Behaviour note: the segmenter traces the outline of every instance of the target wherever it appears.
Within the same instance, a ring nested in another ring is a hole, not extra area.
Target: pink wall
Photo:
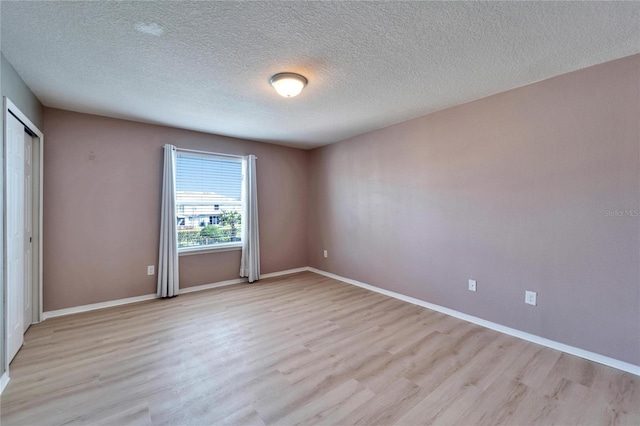
[[[636,213],[640,207],[640,54],[561,76],[379,130],[310,152],[308,253],[311,266],[437,304],[550,339],[640,365],[640,219]],[[538,307],[524,305],[525,288],[538,292]],[[467,291],[467,279],[478,279],[478,293]],[[623,211],[622,216],[611,216],[607,211]],[[323,248],[329,251],[328,260],[322,257]]]
[[[640,218],[634,214],[640,207],[640,54],[558,77],[433,114],[318,149],[306,151],[164,127],[45,108],[44,243],[44,311],[154,293],[157,277],[146,275],[146,266],[157,263],[162,146],[167,142],[186,148],[237,154],[257,154],[258,166],[262,272],[266,273],[308,265],[457,310],[547,338],[640,365]],[[186,287],[237,278],[239,251],[180,257],[181,287]],[[525,289],[538,291],[539,306],[532,307],[523,303]],[[466,290],[469,277],[478,280],[478,293]],[[329,259],[322,258],[323,248],[329,250]]]
[[[162,163],[162,146],[167,143],[186,148],[233,154],[256,154],[258,158],[258,179],[261,250],[261,272],[266,273],[306,266],[307,194],[308,151],[140,123],[46,108],[45,112],[44,193],[44,284],[44,311],[155,293],[156,277],[146,275],[146,265],[157,265]],[[240,251],[221,252],[180,257],[181,288],[238,278]]]

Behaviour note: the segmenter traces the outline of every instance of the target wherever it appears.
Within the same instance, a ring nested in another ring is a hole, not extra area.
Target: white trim
[[[20,120],[23,124],[33,132],[42,140],[44,137],[43,133],[30,121],[10,99],[4,96],[6,103],[5,111],[10,110],[14,116]]]
[[[215,288],[231,285],[239,284],[248,282],[248,278],[240,278],[236,279],[228,280],[215,283],[200,285],[198,286],[188,287],[180,289],[180,294],[188,293]],[[300,268],[290,269],[261,275],[259,279],[264,279],[297,273],[302,272],[309,271],[308,267],[302,267]]]
[[[178,249],[178,256],[184,256],[197,255],[211,253],[215,252],[234,251],[241,250],[241,243],[230,243],[213,246],[199,246],[187,248]]]
[[[176,147],[176,152],[183,152],[188,153],[192,156],[211,157],[218,157],[225,158],[231,160],[241,161],[245,157],[241,155],[226,154],[222,153],[218,153],[206,151],[196,150],[181,148]]]
[[[640,366],[629,363],[596,353],[561,343],[502,325],[428,302],[361,282],[317,269],[309,266],[306,270],[334,279],[379,293],[404,301],[436,311],[494,330],[509,335],[554,349],[627,372],[640,376]]]
[[[260,275],[264,279],[308,271],[334,279],[410,303],[452,316],[459,319],[528,341],[605,365],[640,376],[640,366],[622,361],[596,353],[561,343],[463,313],[458,311],[364,283],[311,267],[303,267]],[[138,302],[158,298],[155,294],[147,295],[93,304],[47,312],[43,314],[43,320],[50,318]],[[180,289],[180,294],[184,294],[247,282],[246,277],[218,282]]]
[[[26,127],[39,138],[39,193],[38,220],[39,232],[38,237],[39,251],[37,284],[38,288],[37,300],[38,322],[43,321],[43,208],[43,186],[44,142],[44,134],[8,97],[3,96],[3,116],[4,128],[2,129],[3,135],[3,140],[6,141],[8,116],[11,112]],[[0,337],[2,340],[2,347],[4,350],[4,366],[0,366],[0,371],[5,368],[6,382],[2,382],[5,377],[0,378],[0,390],[8,383],[9,378],[8,374],[9,368],[9,364],[7,354],[6,328],[0,331]],[[6,172],[6,156],[4,152],[6,148],[6,143],[3,149],[2,203],[6,208],[6,180],[4,175]],[[3,267],[3,282],[1,290],[6,297],[5,285],[6,281],[6,248],[4,248],[2,261]],[[3,239],[2,243],[4,246],[6,239],[6,215],[3,215],[2,223],[3,231]],[[6,316],[1,323],[6,327]],[[3,302],[6,303],[3,296]]]
[[[199,291],[211,289],[226,286],[237,284],[246,283],[248,279],[244,278],[235,279],[223,281],[220,282],[207,284],[189,287],[179,289],[179,294],[184,294]]]
[[[158,298],[157,294],[150,294],[133,297],[85,305],[57,310],[44,312],[42,316],[42,321],[51,318],[102,309],[150,300]],[[183,288],[179,289],[179,294],[185,294],[205,290],[247,282],[247,278],[239,278],[228,280],[207,284]],[[299,272],[308,271],[308,267],[304,267],[294,269],[279,271],[262,275],[261,278],[269,278],[278,276],[291,274]]]
[[[280,271],[264,274],[260,274],[260,279],[264,279],[286,275],[297,273],[301,272],[310,271],[309,267],[300,267],[302,268],[298,268]]]
[[[38,321],[42,321],[42,257],[43,243],[42,245],[43,227],[43,214],[42,214],[44,186],[44,133],[12,102],[6,95],[4,98],[4,122],[7,122],[9,111],[26,127],[36,135],[40,141],[40,156],[39,173],[40,177],[39,181],[39,190],[38,223],[39,228],[38,233]],[[7,134],[5,127],[4,132],[4,140],[6,140]]]
[[[155,299],[155,298],[159,297],[155,294],[144,295],[110,301],[91,304],[45,312],[43,314],[43,321],[47,319],[62,316],[91,311],[128,304]]]
[[[10,378],[7,371],[0,377],[0,396],[8,384],[10,380]]]
[[[3,130],[3,140],[6,140],[6,124],[8,117],[9,111],[39,138],[39,189],[38,224],[39,228],[38,243],[39,247],[38,260],[38,293],[37,298],[38,322],[43,321],[43,227],[43,186],[44,145],[44,134],[6,95],[3,100],[3,110],[5,126]],[[5,184],[3,178],[3,185]],[[6,232],[6,225],[4,229]]]
[[[43,205],[44,173],[44,135],[40,136],[39,151],[40,151],[39,160],[39,212],[38,248],[39,252],[38,257],[39,264],[38,279],[38,322],[43,321],[43,243],[43,211],[44,203]]]

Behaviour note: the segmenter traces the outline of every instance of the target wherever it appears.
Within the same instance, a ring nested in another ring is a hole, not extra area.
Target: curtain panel
[[[158,270],[158,274],[157,295],[161,297],[171,297],[179,295],[178,243],[177,238],[176,205],[176,147],[172,145],[168,144],[164,146],[164,164],[162,190],[161,219]]]
[[[250,155],[243,158],[243,184],[242,189],[245,202],[242,215],[242,249],[240,271],[240,277],[247,277],[249,282],[253,282],[260,279],[259,229],[258,224],[257,190],[256,173],[256,155]]]

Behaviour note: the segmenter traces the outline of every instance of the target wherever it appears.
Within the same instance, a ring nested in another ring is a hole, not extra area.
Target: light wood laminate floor
[[[426,424],[640,424],[640,382],[639,377],[474,325],[427,309],[307,272],[293,275],[183,295],[173,299],[152,301],[52,319],[31,327],[25,337],[25,344],[11,365],[11,381],[1,398],[1,425],[122,424],[208,425],[291,424]]]

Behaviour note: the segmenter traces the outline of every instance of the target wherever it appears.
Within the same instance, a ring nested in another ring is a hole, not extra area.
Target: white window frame
[[[221,243],[215,245],[184,247],[182,248],[178,247],[178,256],[196,255],[217,252],[241,250],[242,246],[242,241],[237,242]],[[213,158],[228,161],[235,161],[239,163],[244,163],[244,157],[240,156],[225,154],[177,148],[176,147],[177,156],[184,155],[182,156],[196,157]],[[242,205],[241,210],[244,211],[246,201],[243,197],[241,201]],[[245,176],[244,175],[244,166],[241,181],[241,185],[244,185]],[[178,210],[176,205],[176,215],[174,220],[177,220],[178,214]]]

